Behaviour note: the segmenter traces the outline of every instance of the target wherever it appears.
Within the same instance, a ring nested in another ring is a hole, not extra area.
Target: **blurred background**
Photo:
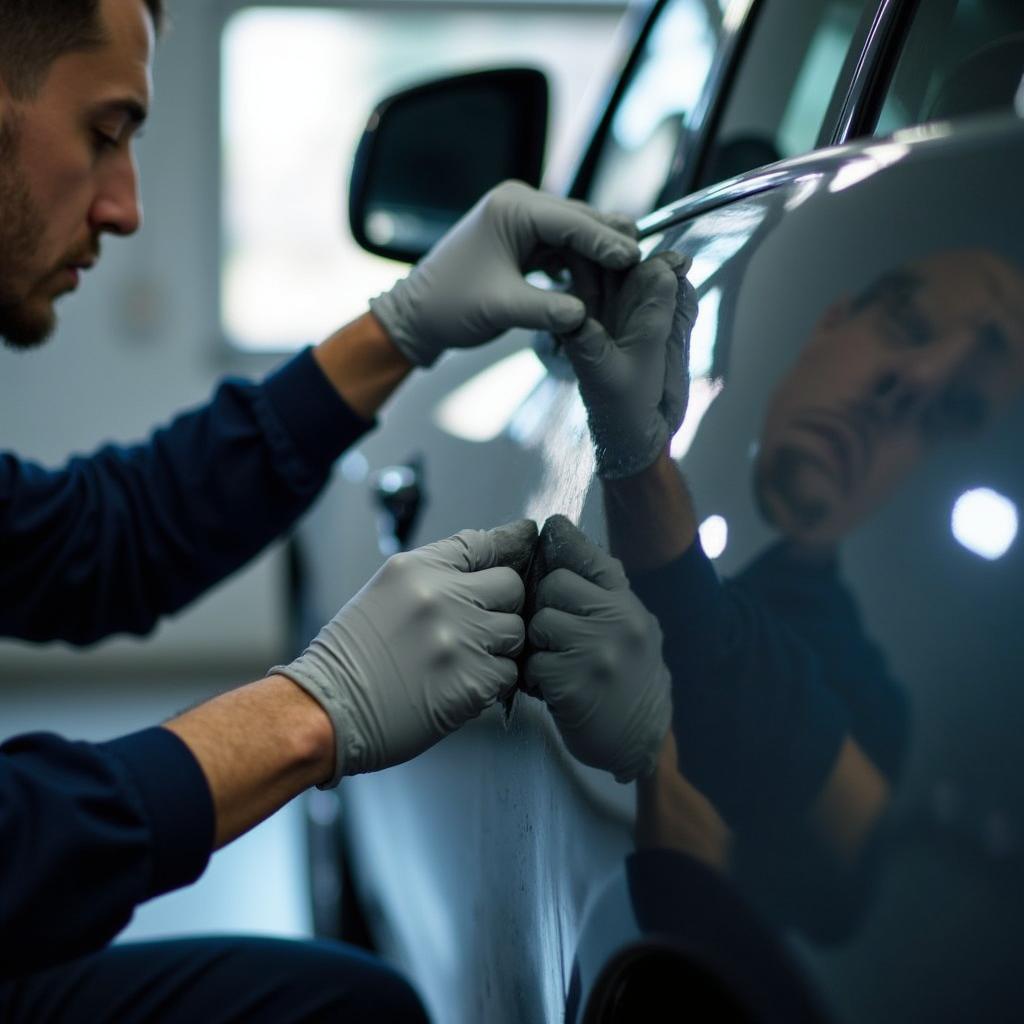
[[[292,351],[320,339],[365,309],[368,297],[387,288],[404,269],[358,250],[347,229],[346,185],[352,156],[368,115],[379,98],[407,85],[454,71],[526,63],[547,72],[553,93],[546,184],[562,189],[621,55],[618,30],[627,4],[618,0],[539,2],[532,0],[370,0],[360,3],[247,3],[236,0],[170,0],[171,25],[157,50],[153,115],[138,148],[146,224],[136,238],[107,242],[104,258],[78,294],[62,302],[59,333],[44,349],[27,355],[0,349],[0,446],[51,466],[108,441],[135,441],[182,409],[203,401],[224,374],[261,375]],[[147,639],[114,639],[86,652],[0,641],[0,738],[40,729],[87,740],[105,739],[156,723],[227,687],[259,677],[287,648],[289,610],[286,550],[280,545]],[[216,857],[199,885],[144,905],[122,938],[229,931],[303,935],[311,933],[303,815],[297,802]]]

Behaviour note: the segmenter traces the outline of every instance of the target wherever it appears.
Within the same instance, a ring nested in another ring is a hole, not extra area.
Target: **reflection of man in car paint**
[[[623,560],[636,591],[661,622],[674,693],[674,727],[657,780],[640,788],[641,830],[660,844],[684,834],[686,850],[726,868],[776,919],[827,938],[847,933],[862,912],[873,873],[873,839],[900,771],[909,733],[905,696],[868,637],[834,558],[806,558],[789,539],[829,545],[869,513],[935,442],[974,431],[1015,396],[1024,381],[1020,276],[1001,259],[983,252],[946,252],[884,276],[856,300],[840,302],[831,310],[771,401],[756,473],[761,506],[787,536],[733,579],[720,580],[701,549],[693,506],[684,481],[666,451],[643,471],[617,480],[608,473],[602,479],[611,548]],[[573,349],[567,342],[586,400],[605,416],[630,416],[630,410]],[[619,305],[654,300],[613,290],[601,300],[610,324],[628,319]],[[630,342],[644,360],[675,342],[671,336]]]
[[[944,440],[971,436],[1008,405],[1024,388],[1024,274],[994,253],[980,250],[945,251],[885,274],[854,299],[842,299],[827,311],[798,359],[773,396],[767,414],[755,469],[755,492],[764,516],[789,537],[813,544],[836,542],[872,512],[928,451]]]
[[[622,559],[635,591],[660,622],[673,686],[673,725],[654,779],[641,781],[638,797],[638,842],[678,848],[727,872],[779,924],[797,925],[824,941],[849,934],[866,908],[878,852],[876,839],[904,758],[909,732],[906,696],[868,635],[830,547],[870,512],[932,446],[945,438],[966,436],[1008,404],[1024,385],[1021,277],[1008,264],[988,252],[942,252],[881,278],[859,297],[832,308],[772,398],[757,464],[757,491],[766,515],[782,529],[784,538],[733,578],[720,579],[701,548],[689,490],[666,449],[649,455],[642,440],[666,435],[657,422],[677,404],[679,321],[656,328],[659,291],[611,277],[577,286],[596,322],[564,341],[587,407],[604,494],[611,550]],[[638,439],[628,451],[616,451],[623,438]]]
[[[806,559],[804,547],[829,547],[870,513],[929,450],[944,439],[969,436],[1005,408],[1024,387],[1024,277],[994,253],[947,250],[885,275],[856,298],[833,305],[770,401],[754,481],[760,505],[785,537],[734,578],[719,581],[701,552],[692,505],[683,480],[667,456],[632,481],[604,481],[610,538],[631,571],[634,586],[662,622],[674,685],[676,754],[665,758],[654,796],[641,794],[645,826],[658,838],[682,834],[690,851],[722,830],[685,783],[693,782],[735,829],[730,871],[772,916],[826,938],[847,933],[863,911],[873,871],[872,839],[899,774],[909,733],[903,688],[890,677],[883,654],[870,640],[834,557]],[[792,815],[800,791],[805,812]],[[767,823],[757,820],[759,803],[767,810]]]

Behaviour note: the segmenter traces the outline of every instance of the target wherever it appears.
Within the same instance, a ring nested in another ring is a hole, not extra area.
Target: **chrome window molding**
[[[823,140],[826,144],[840,145],[869,133],[873,129],[884,93],[887,88],[906,37],[906,31],[919,5],[919,0],[881,0],[875,10],[853,69],[831,131],[831,137]]]

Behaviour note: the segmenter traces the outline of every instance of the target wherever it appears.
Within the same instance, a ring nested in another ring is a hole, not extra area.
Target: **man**
[[[845,710],[801,645],[755,601],[721,582],[701,548],[692,500],[667,448],[685,417],[688,395],[686,338],[697,311],[692,289],[674,311],[652,300],[661,288],[670,289],[672,275],[657,269],[683,259],[672,253],[660,253],[624,276],[577,267],[575,276],[591,316],[565,342],[587,411],[604,497],[610,547],[622,561],[631,586],[657,618],[665,637],[664,654],[672,678],[673,723],[654,774],[640,782],[638,836],[640,843],[677,843],[682,850],[743,882],[749,848],[765,849],[766,838],[808,831],[806,849],[824,848],[824,861],[846,875],[858,864],[888,798],[887,780],[861,748]],[[531,643],[550,620],[542,600],[528,627]],[[643,274],[652,276],[650,285],[637,288]],[[541,692],[552,683],[541,679]]]
[[[858,296],[841,298],[824,314],[802,352],[773,395],[762,432],[755,469],[755,492],[764,517],[786,536],[806,547],[832,547],[870,516],[925,457],[945,442],[970,438],[1005,411],[1024,390],[1024,273],[999,255],[986,249],[942,250],[882,275]]]
[[[628,283],[654,264],[654,258],[627,275],[577,273],[591,316],[565,346],[578,376],[599,460],[611,548],[622,559],[633,587],[661,623],[673,686],[673,725],[654,776],[641,782],[639,834],[643,842],[674,845],[728,873],[775,919],[829,941],[846,935],[863,914],[877,859],[879,830],[904,759],[909,727],[905,693],[866,633],[855,601],[839,575],[837,543],[873,513],[918,464],[945,441],[968,438],[1010,408],[1024,390],[1024,275],[993,251],[939,251],[883,276],[858,297],[834,304],[771,397],[759,444],[754,484],[761,511],[784,538],[732,579],[720,580],[701,547],[692,498],[666,447],[685,416],[685,355],[663,326],[643,325]],[[529,625],[530,638],[546,622],[543,605]]]
[[[382,965],[334,945],[218,940],[105,947],[140,902],[197,878],[211,854],[303,790],[411,758],[511,691],[524,638],[522,581],[509,565],[524,564],[537,537],[532,522],[488,532],[469,531],[389,561],[295,662],[145,732],[92,746],[41,733],[15,738],[0,746],[0,1018],[7,1020],[423,1020],[423,1011],[409,986]],[[430,366],[444,348],[480,345],[515,325],[562,332],[578,326],[585,312],[577,298],[530,288],[523,272],[559,252],[622,271],[638,261],[638,248],[623,223],[511,182],[486,196],[403,282],[373,302],[369,312],[258,384],[226,381],[208,405],[181,416],[142,446],[107,448],[53,472],[8,455],[0,457],[0,633],[34,641],[61,639],[82,645],[116,632],[143,633],[244,563],[294,522],[323,487],[332,461],[371,427],[376,410],[416,365]],[[152,53],[162,14],[160,0],[7,0],[0,9],[0,336],[17,349],[40,345],[55,327],[55,304],[99,258],[101,235],[132,235],[141,225],[132,141],[150,105]],[[646,627],[650,720],[626,735],[604,730],[623,779],[649,768],[667,724],[668,704],[653,619],[633,613]],[[588,685],[587,673],[576,672],[566,688]]]

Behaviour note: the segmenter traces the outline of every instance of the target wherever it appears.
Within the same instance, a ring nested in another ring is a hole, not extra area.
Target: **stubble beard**
[[[8,347],[23,351],[44,344],[57,324],[52,302],[40,298],[34,307],[25,296],[15,294],[15,282],[33,262],[38,244],[43,235],[45,223],[31,196],[27,181],[18,164],[18,133],[16,125],[9,122],[0,126],[0,337]]]

